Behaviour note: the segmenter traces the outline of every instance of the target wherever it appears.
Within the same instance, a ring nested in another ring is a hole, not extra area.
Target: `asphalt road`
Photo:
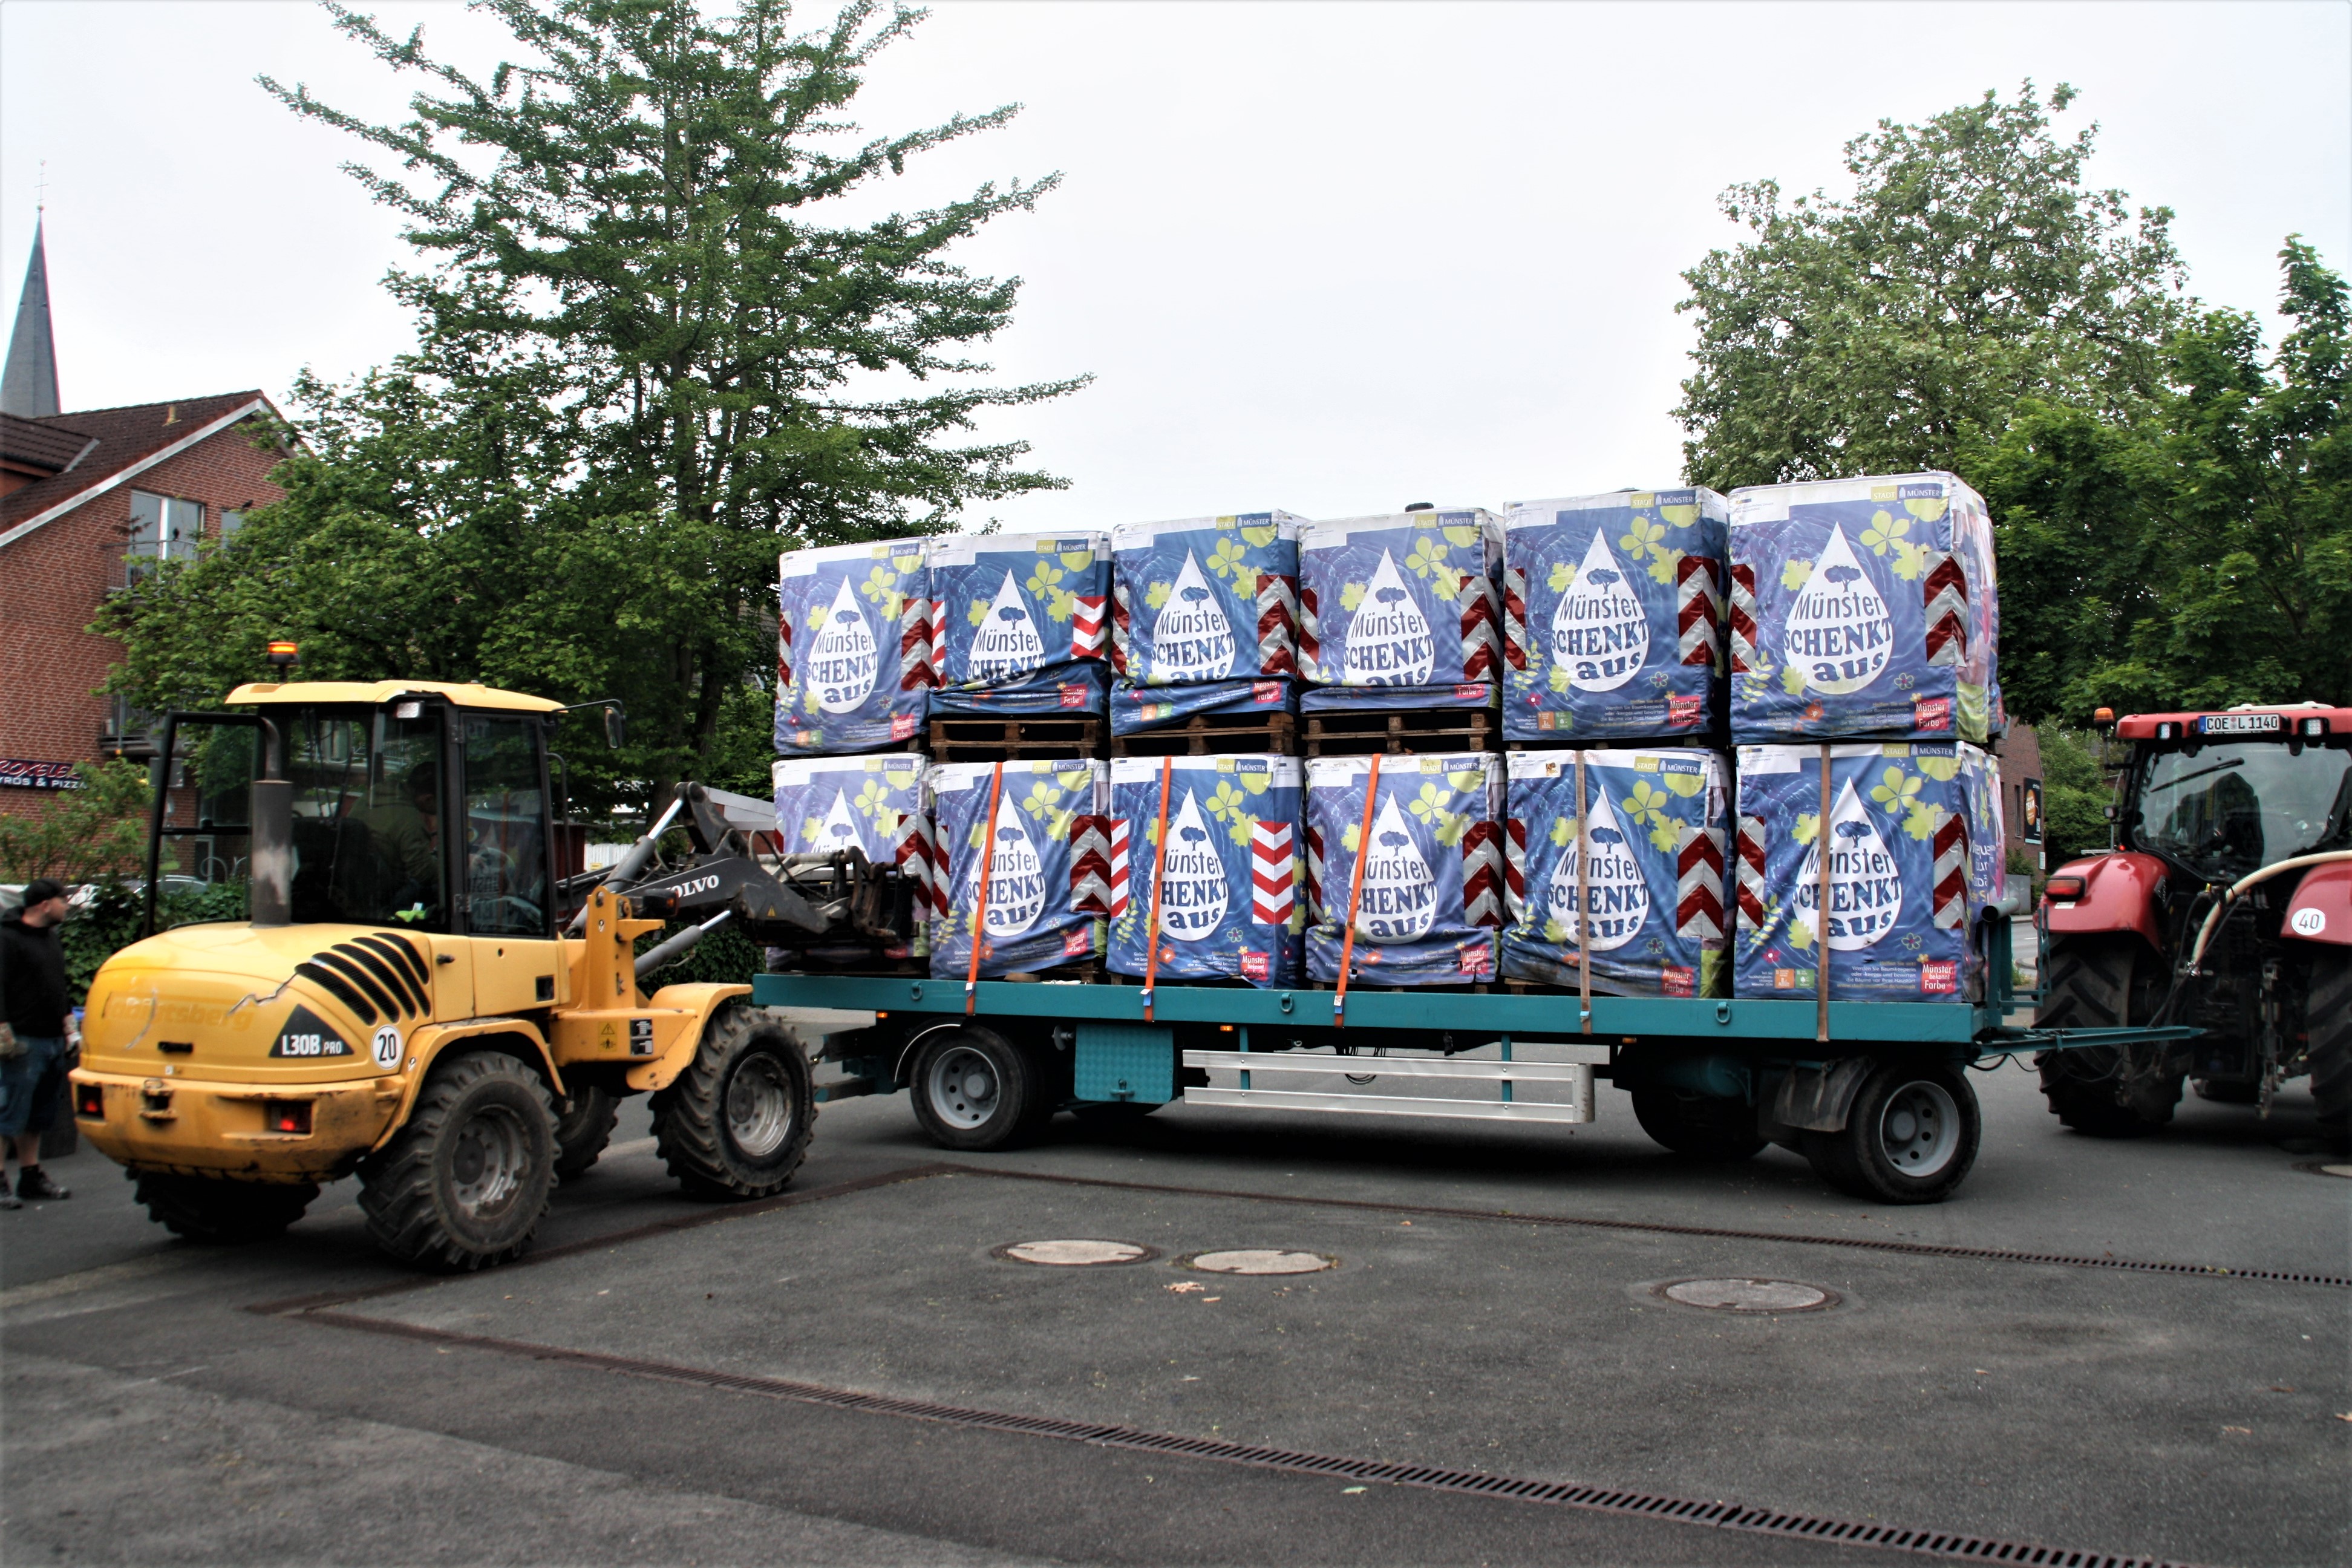
[[[1588,1128],[1354,1123],[1178,1107],[1116,1131],[1059,1119],[1041,1143],[1012,1154],[945,1157],[919,1139],[902,1098],[826,1107],[793,1203],[730,1210],[679,1199],[654,1158],[636,1101],[603,1164],[560,1194],[535,1261],[462,1279],[423,1279],[371,1252],[344,1183],[279,1242],[231,1251],[185,1247],[146,1221],[113,1166],[87,1152],[54,1166],[75,1197],[0,1215],[0,1562],[23,1563],[1902,1562],[1909,1552],[1708,1524],[1722,1501],[1798,1517],[2195,1563],[2343,1564],[2352,1553],[2352,1183],[2295,1168],[2321,1161],[2306,1098],[2288,1094],[2272,1118],[2190,1100],[2163,1137],[2116,1144],[2064,1133],[2016,1067],[1979,1077],[1987,1130],[1976,1173],[1948,1205],[1883,1210],[1836,1195],[1780,1150],[1731,1170],[1684,1166],[1651,1146],[1612,1089]],[[1835,1293],[1831,1310],[1738,1317],[1662,1301],[1663,1281],[1712,1275],[1792,1279]],[[994,1247],[1055,1237],[1122,1239],[1157,1255],[1126,1266],[1049,1269],[1005,1260]],[[1316,1274],[1235,1279],[1182,1266],[1197,1250],[1295,1249],[1337,1259]],[[1428,1468],[1414,1486],[1339,1472],[1343,1460]],[[1478,1474],[1528,1481],[1514,1497],[1462,1490]],[[1300,1454],[1332,1457],[1334,1474],[1284,1468]],[[875,1410],[860,1394],[924,1403]]]

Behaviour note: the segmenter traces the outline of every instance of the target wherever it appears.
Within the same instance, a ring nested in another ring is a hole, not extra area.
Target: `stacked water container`
[[[1491,709],[1495,703],[1500,647],[1496,574],[1500,564],[1502,535],[1498,518],[1484,510],[1432,510],[1307,524],[1299,531],[1299,665],[1307,685],[1300,705],[1307,712]]]
[[[1296,621],[1299,517],[1276,510],[1121,527],[1112,533],[1113,612],[1111,728],[1119,738],[1181,723],[1199,714],[1267,716],[1293,713],[1297,705]]]
[[[1109,540],[1104,533],[939,536],[928,542],[926,565],[934,603],[932,656],[939,680],[929,709],[934,715],[1101,715],[1110,682],[1107,661]]]
[[[1509,745],[1504,830],[1508,922],[1500,938],[1501,973],[1507,980],[1625,995],[1726,995],[1730,983],[1724,879],[1727,822],[1727,768],[1721,752],[1726,692],[1722,613],[1727,501],[1709,489],[1685,489],[1551,499],[1514,504],[1504,520],[1505,739]]]
[[[1738,772],[1735,989],[1739,996],[1820,997],[1844,999],[1964,1001],[1982,992],[1974,932],[1979,919],[2005,891],[1998,766],[1984,749],[2002,723],[1997,668],[1998,614],[1990,519],[1981,498],[1951,474],[1921,473],[1739,489],[1731,498],[1731,722]]]

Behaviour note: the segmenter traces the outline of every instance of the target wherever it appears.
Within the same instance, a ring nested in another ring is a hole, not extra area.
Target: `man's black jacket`
[[[71,1004],[58,925],[37,929],[24,924],[20,910],[0,918],[0,1005],[6,1021],[20,1037],[63,1037]]]

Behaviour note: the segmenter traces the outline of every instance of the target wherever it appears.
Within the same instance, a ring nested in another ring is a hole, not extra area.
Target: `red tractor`
[[[2069,1128],[2098,1137],[2129,1137],[2168,1121],[2188,1081],[2206,1099],[2263,1107],[2284,1080],[2306,1074],[2328,1135],[2342,1142],[2352,1109],[2352,708],[2304,705],[2126,716],[2113,732],[2129,750],[2114,806],[2115,848],[2063,865],[2048,878],[2042,913],[2049,937],[2038,1024],[2066,1026],[2169,1026],[2199,1029],[2194,1037],[2044,1053],[2037,1060],[2049,1109]]]

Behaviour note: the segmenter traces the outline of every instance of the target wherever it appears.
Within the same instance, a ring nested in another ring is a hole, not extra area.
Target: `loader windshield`
[[[292,918],[298,923],[324,921],[392,925],[425,931],[446,931],[446,858],[441,822],[441,721],[431,708],[408,720],[376,708],[299,708],[282,717],[287,775],[292,784]]]
[[[2139,759],[2130,841],[2135,847],[2160,855],[2209,879],[2234,879],[2269,864],[2316,850],[2352,847],[2352,749],[2343,744],[2305,744],[2267,739],[2197,742],[2145,751]]]

